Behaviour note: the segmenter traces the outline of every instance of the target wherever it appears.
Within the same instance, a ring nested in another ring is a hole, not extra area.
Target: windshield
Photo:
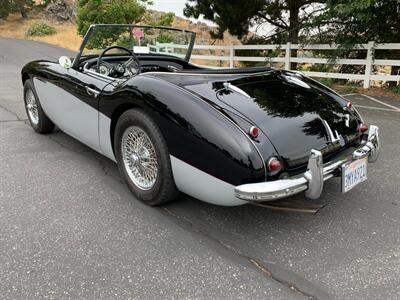
[[[90,27],[84,39],[79,53],[77,59],[78,60],[82,57],[94,55],[99,55],[102,51],[108,47],[116,45],[125,47],[133,51],[137,54],[165,54],[189,60],[194,42],[195,36],[194,32],[177,29],[149,26],[123,25],[107,25],[99,24]],[[127,54],[122,50],[118,49],[114,49],[107,53],[110,55]]]

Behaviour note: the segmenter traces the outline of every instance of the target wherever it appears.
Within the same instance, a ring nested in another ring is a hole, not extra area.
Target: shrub
[[[26,33],[27,36],[42,36],[51,35],[56,33],[56,29],[45,22],[43,21],[38,21],[32,23],[27,30]]]
[[[328,87],[332,87],[334,85],[335,81],[333,78],[317,78],[318,81]]]
[[[348,81],[344,87],[345,92],[349,93],[353,93],[357,91],[358,87],[359,86],[355,83],[351,81]]]
[[[395,93],[400,94],[400,85],[398,85],[394,87],[393,86],[392,91]]]

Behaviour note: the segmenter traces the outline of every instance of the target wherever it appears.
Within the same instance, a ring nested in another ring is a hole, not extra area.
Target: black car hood
[[[334,92],[315,81],[298,74],[292,72],[272,70],[261,74],[215,75],[162,75],[163,79],[170,81],[209,101],[225,110],[229,111],[244,118],[261,129],[271,142],[284,161],[287,169],[292,169],[304,165],[307,161],[311,148],[321,151],[325,157],[342,149],[358,140],[360,136],[357,129],[360,121],[358,113],[346,108],[347,102]]]

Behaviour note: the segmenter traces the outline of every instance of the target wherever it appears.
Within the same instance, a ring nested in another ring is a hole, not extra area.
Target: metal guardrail
[[[194,50],[223,50],[224,55],[205,55],[193,54],[190,59],[201,60],[228,61],[230,68],[235,68],[235,62],[253,62],[284,63],[284,69],[289,70],[292,62],[300,63],[319,64],[352,65],[365,65],[365,70],[364,74],[353,74],[345,73],[325,72],[303,71],[305,75],[313,77],[346,79],[351,80],[362,80],[364,88],[370,88],[370,82],[374,80],[385,81],[400,81],[400,75],[380,74],[373,74],[373,67],[378,65],[383,66],[400,66],[400,60],[390,59],[375,59],[375,50],[400,50],[400,43],[376,44],[372,41],[367,44],[359,44],[354,46],[353,50],[362,50],[366,51],[365,59],[343,59],[331,60],[326,58],[310,57],[291,57],[291,50],[295,49],[309,52],[315,50],[333,50],[338,49],[338,45],[321,44],[303,45],[290,43],[279,45],[194,45]],[[274,57],[265,57],[259,56],[255,57],[247,56],[236,56],[236,50],[280,50],[283,55]],[[154,46],[158,51],[168,49],[162,52],[174,53],[175,49],[187,49],[187,46],[174,44],[158,44]]]

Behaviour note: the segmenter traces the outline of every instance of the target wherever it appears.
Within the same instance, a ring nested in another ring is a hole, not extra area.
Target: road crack
[[[0,121],[0,123],[4,123],[19,122],[24,122],[28,119],[24,119],[20,120],[4,120]]]
[[[295,284],[281,279],[276,276],[264,265],[256,259],[244,254],[238,249],[233,246],[222,241],[208,234],[200,229],[196,228],[190,220],[184,216],[180,215],[165,207],[161,208],[170,215],[178,219],[179,221],[184,222],[192,228],[196,233],[200,234],[217,243],[230,252],[246,260],[260,271],[267,277],[284,286],[294,292],[298,294],[306,297],[312,300],[318,300],[317,297],[306,292],[297,287]]]
[[[23,121],[26,119],[22,119],[17,115],[18,114],[14,112],[9,109],[3,105],[0,104],[0,108],[4,109],[4,110],[13,115],[16,117],[17,121]]]

